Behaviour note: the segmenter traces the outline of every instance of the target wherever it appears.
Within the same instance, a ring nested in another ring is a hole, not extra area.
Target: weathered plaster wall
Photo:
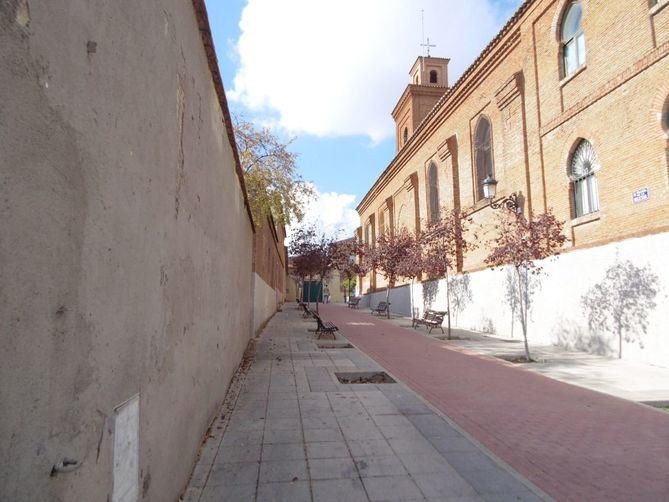
[[[256,273],[254,273],[254,300],[253,327],[254,333],[257,333],[276,312],[282,294],[273,288],[268,284]]]
[[[13,0],[0,2],[0,327],[0,500],[107,500],[112,493],[114,408],[139,393],[139,461],[136,480],[141,500],[175,500],[187,480],[201,439],[251,335],[253,230],[244,204],[244,195],[234,167],[233,157],[191,0],[151,2],[76,0],[65,3],[40,0]],[[74,473],[49,477],[52,466],[66,456],[82,462]]]

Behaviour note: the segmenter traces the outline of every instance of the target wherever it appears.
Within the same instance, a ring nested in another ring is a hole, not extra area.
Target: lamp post
[[[522,212],[519,202],[517,193],[513,193],[495,202],[494,200],[496,193],[496,187],[498,182],[489,174],[483,181],[482,183],[484,198],[488,200],[489,204],[492,209],[499,209],[500,207],[504,207],[509,210],[518,213]]]

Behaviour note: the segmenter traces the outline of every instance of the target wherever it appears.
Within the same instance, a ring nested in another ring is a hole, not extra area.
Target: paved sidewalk
[[[607,357],[566,349],[553,345],[543,345],[531,344],[530,348],[533,357],[540,364],[521,364],[517,366],[569,383],[637,402],[669,402],[669,360],[664,366],[636,361]],[[497,357],[501,355],[510,356],[519,356],[524,355],[522,336],[511,339],[505,339],[464,329],[452,328],[452,336],[461,338],[447,342],[450,348],[459,348],[466,352],[482,354]],[[411,328],[411,318],[393,315],[388,322],[398,327]],[[414,331],[423,335],[443,339],[447,336],[436,329],[429,336],[426,329],[421,327]]]
[[[257,347],[256,357],[240,383],[241,391],[231,414],[216,420],[204,445],[184,500],[190,502],[201,501],[338,501],[351,502],[372,500],[493,501],[541,500],[549,498],[498,460],[490,456],[455,425],[441,416],[401,383],[343,385],[335,378],[335,372],[380,371],[379,365],[355,348],[320,349],[311,330],[316,326],[313,320],[303,320],[296,309],[287,305],[268,324]],[[347,342],[339,336],[336,345]],[[320,343],[334,343],[324,339]]]
[[[555,498],[561,500],[669,500],[669,414],[649,407],[554,380],[501,361],[451,348],[448,343],[427,337],[372,316],[367,312],[329,305],[322,307],[322,316],[340,326],[343,335],[413,389],[519,472]]]

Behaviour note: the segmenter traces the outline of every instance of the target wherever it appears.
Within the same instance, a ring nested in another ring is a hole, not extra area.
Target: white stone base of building
[[[591,330],[588,325],[588,316],[581,300],[594,285],[603,280],[607,269],[617,262],[631,261],[637,267],[648,266],[657,277],[656,307],[647,312],[647,332],[640,335],[643,347],[637,342],[623,342],[622,357],[669,367],[669,232],[656,235],[622,241],[594,248],[573,251],[542,261],[543,273],[539,276],[529,315],[528,338],[530,345],[551,343],[599,354],[618,357],[618,339],[615,333],[602,330]],[[511,270],[507,268],[481,271],[468,274],[471,299],[460,312],[451,307],[453,326],[489,333],[502,338],[522,339],[522,329],[517,316],[512,315],[511,303],[507,295],[507,280]],[[419,314],[426,308],[446,310],[446,280],[421,283],[416,281],[412,289],[409,285],[393,288],[389,296],[393,312],[410,316],[412,301]],[[365,307],[386,299],[386,291],[366,295],[361,305]]]
[[[279,302],[280,294],[263,280],[257,273],[254,273],[254,284],[253,327],[253,332],[257,333],[260,328],[272,317],[277,310]]]

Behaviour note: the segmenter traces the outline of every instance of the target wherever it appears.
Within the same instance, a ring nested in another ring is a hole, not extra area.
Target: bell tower
[[[439,99],[448,89],[448,64],[450,60],[446,58],[433,57],[429,56],[419,56],[409,72],[410,82],[400,98],[392,114],[396,124],[396,150],[399,151],[409,140],[417,127],[434,106]]]

